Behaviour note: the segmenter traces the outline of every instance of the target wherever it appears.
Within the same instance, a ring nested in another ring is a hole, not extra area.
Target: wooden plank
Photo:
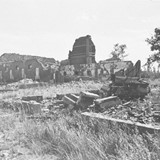
[[[109,96],[111,97],[100,98],[102,99],[97,99],[94,101],[95,105],[95,109],[98,111],[103,111],[107,110],[107,109],[117,105],[120,105],[122,103],[120,99],[116,96]]]
[[[77,102],[80,96],[78,96],[74,94],[67,94],[67,98],[68,97],[75,101],[76,102]]]
[[[132,129],[133,129],[137,128],[139,131],[139,133],[144,133],[149,132],[147,133],[153,134],[157,132],[160,133],[160,125],[156,126],[157,125],[148,124],[144,124],[137,122],[133,122],[129,120],[125,120],[117,119],[105,116],[99,113],[93,113],[85,112],[80,114],[82,114],[82,116],[93,118],[99,119],[101,122],[101,120],[105,122],[109,122],[113,124],[116,124],[121,127],[123,125],[124,125],[129,128]]]
[[[83,91],[83,92],[80,93],[81,96],[95,99],[100,97],[99,96],[99,95],[92,93]]]
[[[14,91],[18,91],[15,89],[0,89],[0,92],[5,92]]]
[[[96,105],[97,104],[98,106],[98,104],[102,104],[102,103],[116,101],[120,99],[116,96],[108,96],[110,97],[100,98],[102,99],[97,99],[94,101]]]
[[[25,96],[27,97],[22,97],[22,100],[25,101],[34,101],[39,102],[43,100],[43,96]]]
[[[76,102],[70,98],[66,96],[65,95],[62,99],[64,103],[68,105],[72,105],[75,106],[76,104]]]

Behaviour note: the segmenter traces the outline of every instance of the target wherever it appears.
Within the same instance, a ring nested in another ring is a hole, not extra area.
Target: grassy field
[[[0,114],[0,159],[31,160],[41,160],[43,159],[48,160],[52,159],[53,160],[156,160],[160,159],[160,135],[140,135],[137,131],[133,134],[128,134],[116,126],[110,126],[110,124],[90,119],[85,119],[78,113],[74,112],[72,114],[66,110],[54,114],[52,119],[44,120],[27,119],[24,114],[23,116],[8,109],[4,109],[1,103]],[[43,95],[44,98],[51,97],[55,97],[56,94],[75,93],[88,89],[97,89],[101,87],[101,83],[91,81],[93,82],[75,82],[62,85],[49,85],[28,89],[22,89],[15,91],[0,94],[0,100],[9,100],[19,98],[28,95]],[[147,105],[153,101],[157,103],[160,101],[159,86],[154,87],[152,92],[144,103]]]

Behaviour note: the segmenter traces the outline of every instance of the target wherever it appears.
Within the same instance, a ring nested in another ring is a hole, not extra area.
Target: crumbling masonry
[[[107,60],[101,61],[98,63],[96,63],[95,56],[96,49],[90,35],[86,35],[88,36],[81,37],[75,40],[72,51],[69,51],[68,59],[63,61],[64,62],[60,64],[58,63],[53,63],[53,61],[50,63],[45,64],[43,63],[39,60],[33,57],[33,59],[24,59],[22,55],[22,60],[20,60],[21,55],[17,55],[19,56],[15,62],[14,55],[15,54],[4,54],[4,55],[0,57],[1,60],[6,59],[5,63],[4,61],[0,63],[0,81],[1,83],[5,83],[16,82],[22,79],[26,78],[39,81],[43,81],[47,82],[51,80],[52,80],[57,83],[61,83],[65,82],[65,79],[69,77],[78,77],[76,76],[84,77],[97,78],[99,79],[108,77],[113,71],[116,75],[121,76],[125,76],[125,74],[128,68],[132,68],[134,64],[130,61],[122,61],[119,59],[115,59],[111,58]],[[13,61],[11,62],[7,62],[6,61],[11,59],[13,59]],[[12,58],[8,60],[10,56]]]

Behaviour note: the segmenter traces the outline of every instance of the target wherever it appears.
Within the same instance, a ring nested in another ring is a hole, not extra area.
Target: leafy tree
[[[111,53],[112,57],[117,58],[121,60],[122,60],[127,56],[129,55],[127,54],[126,53],[125,51],[127,47],[125,44],[121,44],[121,45],[117,43],[117,44],[114,45],[114,49]]]
[[[152,49],[150,50],[156,52],[150,56],[147,60],[147,64],[149,68],[150,66],[153,62],[158,62],[159,64],[160,60],[160,28],[155,28],[154,33],[154,34],[151,38],[147,38],[146,41],[149,45],[151,45],[150,49]]]

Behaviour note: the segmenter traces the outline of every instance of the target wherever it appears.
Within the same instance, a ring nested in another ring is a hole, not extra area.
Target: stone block
[[[103,92],[108,92],[110,89],[109,84],[107,85],[103,85],[101,88],[101,90],[105,91]]]
[[[43,106],[43,105],[39,103],[34,101],[30,102],[22,101],[21,109],[21,113],[22,112],[28,115],[33,114],[41,114],[41,109]]]
[[[152,114],[154,119],[156,122],[160,122],[160,111],[154,111]]]
[[[26,101],[17,100],[12,102],[12,106],[14,106],[14,110],[21,113],[22,114],[30,115],[35,114],[41,114],[41,108],[43,108],[43,105],[37,102],[33,101],[28,101],[30,102]]]
[[[56,94],[56,99],[61,100],[62,100],[62,99],[64,96],[64,94]]]
[[[93,93],[87,92],[82,92],[81,91],[80,96],[77,102],[78,105],[81,110],[85,110],[91,105],[92,105],[95,99],[99,98],[99,95]]]
[[[85,97],[81,96],[77,102],[77,104],[81,110],[86,110],[89,106],[93,104],[94,99],[90,97]]]

